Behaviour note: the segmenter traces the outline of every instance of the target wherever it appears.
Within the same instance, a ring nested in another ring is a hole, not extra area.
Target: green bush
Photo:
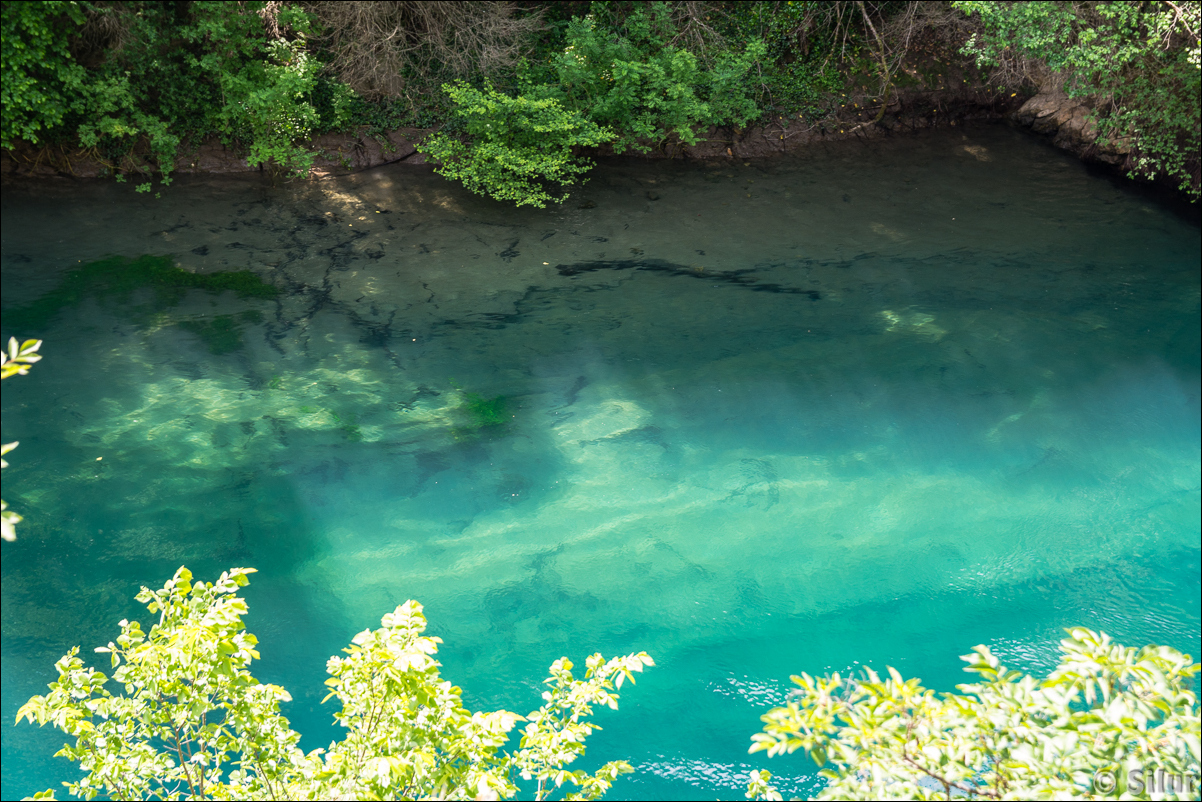
[[[434,136],[418,148],[441,162],[438,173],[464,183],[470,190],[501,200],[544,207],[548,201],[562,202],[568,195],[553,197],[546,189],[546,184],[570,185],[588,170],[591,163],[574,154],[574,149],[611,142],[615,152],[663,148],[674,138],[688,145],[696,144],[703,129],[723,125],[743,126],[760,114],[746,76],[765,53],[765,44],[754,38],[740,48],[720,48],[703,64],[696,54],[672,43],[677,30],[668,2],[639,5],[624,19],[601,22],[592,13],[566,22],[562,50],[550,53],[544,65],[521,65],[516,96],[497,91],[491,84],[480,90],[461,82],[443,87],[452,100],[454,128]]]
[[[592,166],[589,162],[572,154],[574,147],[598,145],[613,138],[612,132],[565,108],[554,98],[511,97],[488,87],[481,91],[460,82],[443,87],[454,103],[453,113],[465,139],[438,132],[417,146],[440,163],[435,171],[448,178],[460,181],[471,191],[505,201],[542,208],[549,202],[563,203],[568,194],[550,195],[547,184],[570,185]]]
[[[320,119],[311,99],[320,66],[306,50],[304,36],[308,31],[308,19],[300,9],[286,7],[280,14],[280,24],[294,28],[296,38],[259,42],[248,32],[243,41],[247,43],[245,56],[236,64],[230,64],[217,52],[210,52],[197,61],[197,65],[217,77],[226,103],[215,116],[216,129],[228,139],[237,138],[249,143],[248,163],[252,166],[270,164],[295,175],[307,174],[315,155],[300,145],[319,125]],[[225,34],[225,27],[231,23],[242,24],[248,16],[231,14],[212,14],[197,27],[197,35],[213,41]],[[346,93],[337,93],[329,107],[336,118],[329,123],[337,126],[344,111]]]
[[[811,2],[761,2],[737,4],[726,24],[728,38],[738,41],[758,39],[764,41],[766,52],[748,77],[755,88],[756,103],[765,115],[782,114],[791,118],[798,115],[808,119],[820,119],[834,112],[847,77],[840,72],[840,50],[845,56],[858,51],[853,31],[839,29],[839,19],[833,4]],[[851,37],[850,48],[839,46],[844,36]]]
[[[66,117],[78,107],[87,77],[84,67],[76,62],[69,51],[69,36],[85,19],[77,3],[57,0],[37,3],[5,2],[0,13],[0,100],[0,146],[11,150],[19,140],[39,144],[63,124]]]

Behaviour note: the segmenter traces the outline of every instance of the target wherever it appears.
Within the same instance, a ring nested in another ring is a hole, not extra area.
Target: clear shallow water
[[[659,665],[624,696],[590,746],[590,763],[623,756],[637,767],[617,796],[710,798],[741,793],[748,769],[769,767],[795,795],[815,788],[809,759],[746,755],[759,715],[785,695],[788,674],[890,664],[943,690],[963,680],[956,657],[981,642],[1027,671],[1048,668],[1062,627],[1084,623],[1133,644],[1156,641],[1199,654],[1200,244],[1197,223],[1087,172],[1072,159],[1001,127],[818,150],[802,160],[698,165],[612,162],[561,209],[515,211],[480,200],[417,168],[383,169],[334,182],[274,188],[235,179],[181,181],[158,202],[109,183],[4,188],[3,308],[17,309],[55,287],[68,270],[106,255],[172,254],[188,270],[250,269],[285,290],[277,302],[195,292],[150,325],[135,312],[143,297],[72,306],[34,335],[45,338],[45,361],[3,388],[4,439],[22,441],[5,476],[5,498],[27,518],[3,559],[3,716],[53,678],[52,662],[72,645],[107,643],[140,584],[160,585],[182,562],[204,577],[236,564],[261,569],[246,594],[264,658],[256,674],[294,692],[288,714],[313,748],[335,735],[321,701],[325,659],[407,597],[424,602],[446,669],[472,706],[532,710],[546,666],[557,657],[648,650]],[[54,732],[4,726],[3,797],[31,793],[69,776]],[[218,356],[177,322],[259,312],[239,324],[244,346]],[[474,430],[464,393],[502,400],[506,426]]]

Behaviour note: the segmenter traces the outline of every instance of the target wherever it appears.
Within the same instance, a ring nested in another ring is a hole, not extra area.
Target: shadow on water
[[[726,283],[760,292],[804,295],[812,301],[818,301],[822,297],[820,291],[786,286],[774,283],[765,283],[754,275],[760,268],[728,270],[715,274],[706,275],[704,268],[697,266],[692,267],[655,259],[638,260],[594,261],[557,265],[556,268],[562,276],[573,276],[597,271],[620,270],[650,271],[702,279],[712,282]]]

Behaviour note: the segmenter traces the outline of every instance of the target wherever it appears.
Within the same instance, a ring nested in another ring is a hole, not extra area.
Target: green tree
[[[249,143],[249,165],[269,165],[295,175],[307,174],[315,155],[300,144],[322,123],[311,97],[315,89],[321,64],[307,51],[306,40],[311,28],[310,18],[300,8],[285,6],[274,13],[271,23],[275,30],[265,33],[259,15],[246,13],[235,4],[209,3],[197,5],[191,25],[181,27],[180,34],[189,42],[202,44],[199,54],[191,57],[186,65],[190,73],[211,79],[220,87],[223,103],[211,109],[212,120],[205,121],[228,140],[237,139]],[[333,125],[343,122],[337,117],[343,106],[335,103]],[[266,17],[267,9],[259,9]]]
[[[1045,680],[1003,667],[985,645],[962,658],[981,681],[957,686],[961,693],[937,694],[890,668],[886,679],[868,669],[861,680],[834,674],[818,678],[805,674],[791,678],[799,686],[788,703],[763,715],[764,730],[754,735],[750,752],[767,751],[770,757],[805,749],[820,767],[828,783],[820,799],[1069,799],[1105,797],[1138,798],[1147,790],[1157,769],[1184,782],[1162,798],[1197,799],[1200,786],[1199,711],[1191,680],[1201,668],[1190,656],[1160,645],[1135,650],[1112,642],[1106,635],[1076,627],[1061,643],[1062,660]],[[768,771],[753,772],[747,796],[779,800]]]
[[[0,380],[9,378],[16,375],[26,375],[32,365],[42,358],[37,352],[42,344],[42,340],[27,340],[19,344],[16,338],[10,338],[7,352],[0,351]],[[0,538],[7,541],[15,540],[15,526],[22,520],[22,516],[9,509],[6,503],[0,500]],[[7,454],[18,446],[19,442],[14,441],[0,446],[0,457]],[[7,461],[0,458],[0,470],[8,467]]]
[[[54,726],[75,739],[57,754],[78,762],[86,776],[67,785],[72,794],[89,800],[100,794],[125,799],[337,799],[508,798],[518,793],[520,781],[530,781],[534,796],[543,800],[559,789],[570,799],[598,799],[619,775],[633,770],[625,761],[611,761],[593,774],[565,768],[584,752],[586,738],[598,726],[587,720],[595,704],[617,709],[617,688],[653,662],[644,652],[606,660],[598,654],[588,657],[585,679],[576,679],[566,657],[552,664],[542,707],[524,717],[506,711],[472,712],[463,707],[459,689],[441,677],[435,655],[441,639],[425,635],[426,623],[420,604],[410,600],[383,617],[380,628],[357,634],[343,656],[329,658],[328,699],[335,696],[343,706],[334,718],[347,730],[344,739],[305,755],[279,705],[292,697],[282,687],[258,682],[247,669],[258,656],[256,638],[243,628],[247,605],[237,594],[254,569],[232,568],[213,583],[193,582],[191,573],[183,567],[158,591],[143,588],[136,598],[160,618],[146,633],[138,622],[120,621],[121,635],[97,652],[111,655],[112,675],[84,665],[76,647],[55,664],[58,676],[47,695],[30,698],[16,718]],[[504,749],[517,721],[527,721],[514,751]],[[51,789],[34,798],[54,798]]]
[[[1194,175],[1202,141],[1202,2],[980,2],[952,2],[952,6],[980,21],[983,31],[968,41],[963,52],[976,57],[979,63],[997,66],[1019,59],[1031,59],[1062,75],[1069,96],[1092,96],[1096,102],[1094,119],[1103,142],[1129,142],[1135,150],[1134,172],[1150,178],[1164,173],[1197,198],[1201,190]]]

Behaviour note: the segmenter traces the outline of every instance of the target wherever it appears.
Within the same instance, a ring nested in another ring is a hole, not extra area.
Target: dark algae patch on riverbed
[[[511,399],[503,395],[488,398],[478,393],[460,389],[460,403],[453,415],[456,422],[451,429],[452,436],[457,440],[468,440],[486,435],[493,436],[502,435],[506,432],[508,423],[512,420]]]
[[[240,322],[246,322],[254,324],[262,322],[263,318],[262,314],[256,310],[247,310],[236,317],[228,314],[205,318],[180,321],[176,325],[200,338],[212,354],[219,355],[230,353],[243,348],[242,329]]]
[[[140,325],[147,325],[164,312],[179,305],[189,290],[201,290],[217,294],[228,291],[241,299],[274,299],[280,291],[250,271],[226,271],[203,274],[190,272],[177,267],[170,256],[145,255],[132,259],[116,256],[96,260],[70,271],[57,287],[27,305],[3,312],[5,328],[36,337],[57,314],[88,299],[127,306],[132,319]],[[208,321],[185,321],[180,325],[202,337],[215,354],[231,351],[229,335],[237,329],[236,323],[227,315]]]

